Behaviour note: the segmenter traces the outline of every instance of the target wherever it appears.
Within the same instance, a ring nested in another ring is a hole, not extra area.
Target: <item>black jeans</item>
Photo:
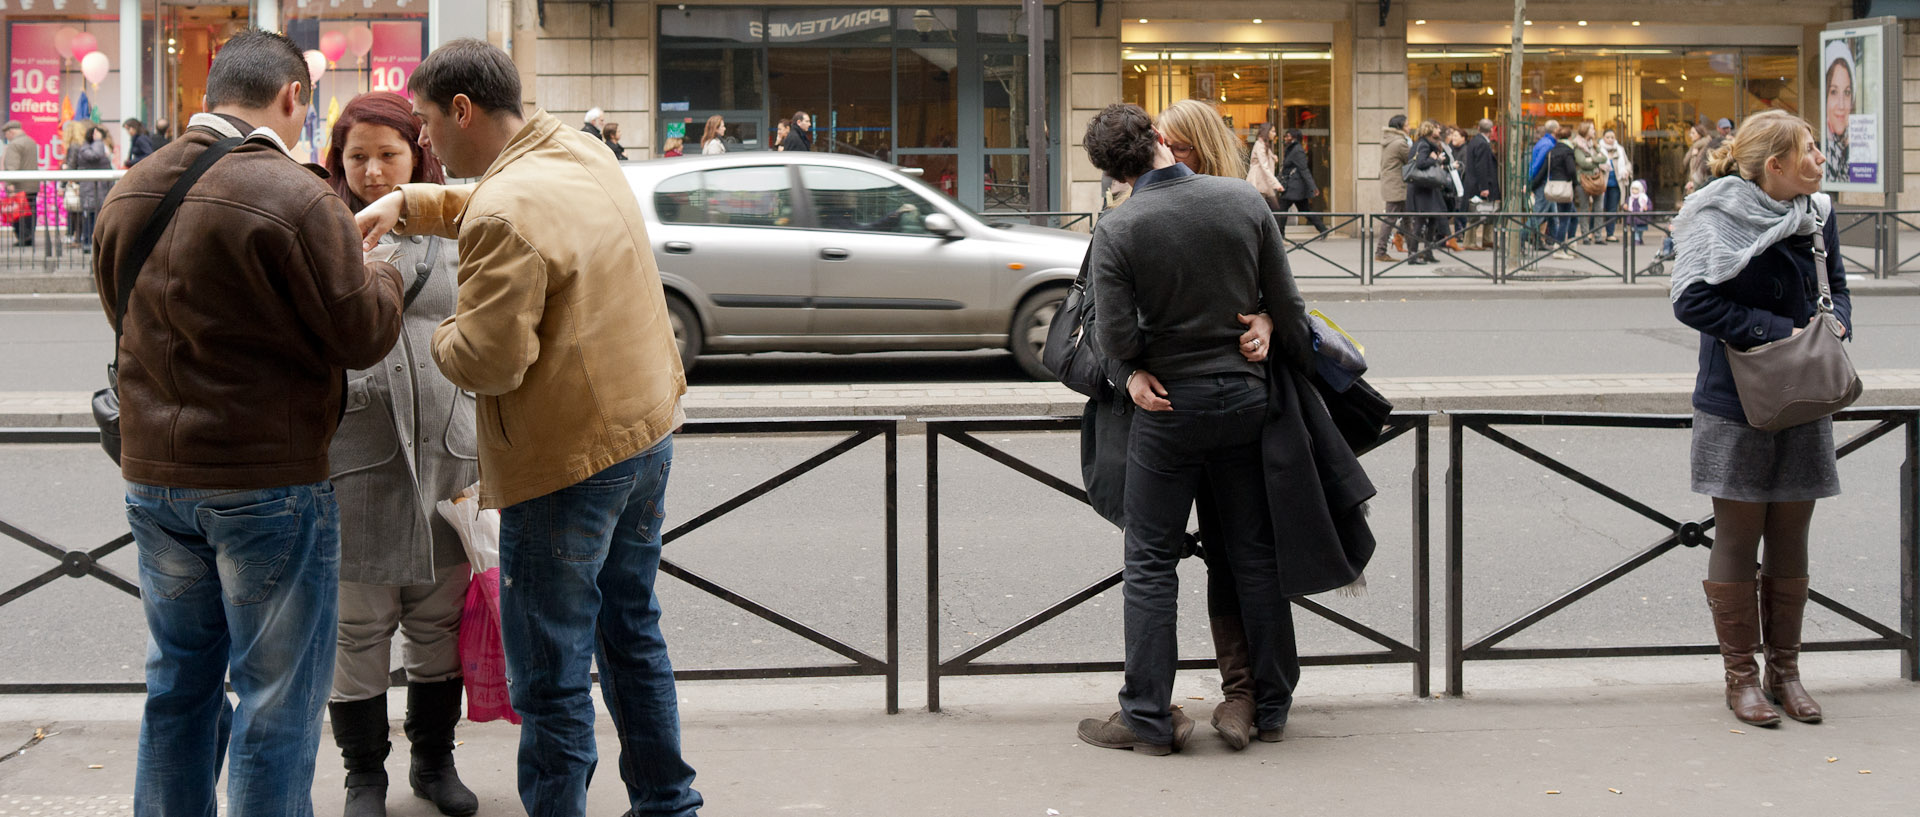
[[[1316,230],[1320,232],[1326,232],[1327,228],[1324,222],[1310,207],[1308,199],[1289,199],[1282,196],[1278,202],[1278,208],[1274,211],[1281,227],[1285,227],[1286,216],[1281,214],[1286,213],[1290,207],[1304,214],[1304,219]]]
[[[1125,683],[1118,697],[1125,722],[1142,742],[1171,743],[1171,698],[1178,652],[1176,629],[1178,593],[1177,566],[1189,516],[1202,485],[1209,486],[1220,532],[1207,546],[1230,565],[1250,648],[1258,728],[1273,729],[1285,724],[1299,670],[1289,603],[1281,595],[1259,441],[1266,410],[1266,386],[1259,378],[1245,375],[1212,375],[1164,382],[1173,410],[1137,413],[1130,433],[1125,502],[1128,526],[1125,532],[1124,607],[1126,654]]]
[[[16,243],[21,246],[32,246],[34,237],[35,221],[34,213],[37,205],[38,193],[26,193],[27,213],[15,221]]]

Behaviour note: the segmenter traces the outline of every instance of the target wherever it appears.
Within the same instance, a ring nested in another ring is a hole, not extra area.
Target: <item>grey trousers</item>
[[[402,655],[409,682],[433,683],[461,676],[458,648],[458,632],[471,575],[469,564],[459,563],[438,570],[433,585],[390,586],[340,582],[339,617],[335,669],[330,701],[337,703],[369,699],[388,690],[393,638],[397,630],[403,637]]]
[[[1376,241],[1375,254],[1385,253],[1396,228],[1401,234],[1406,235],[1409,227],[1408,220],[1404,217],[1383,219],[1378,223],[1382,224]],[[1406,209],[1406,203],[1402,201],[1395,202],[1390,201],[1383,203],[1385,213],[1389,215],[1399,213],[1404,213]]]

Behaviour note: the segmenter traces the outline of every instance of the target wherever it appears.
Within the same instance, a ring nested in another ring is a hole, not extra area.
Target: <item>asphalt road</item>
[[[1665,299],[1652,294],[1644,298],[1318,302],[1312,303],[1365,343],[1373,374],[1379,377],[1663,373],[1693,371],[1699,335],[1674,321]],[[732,355],[703,358],[690,379],[694,385],[1009,381],[1024,379],[1008,353],[988,351],[968,353],[875,354],[853,355],[789,354]],[[91,391],[101,384],[113,336],[98,311],[0,313],[0,391]],[[1864,368],[1913,368],[1920,345],[1920,297],[1873,296],[1856,299],[1857,341],[1849,349],[1857,366]]]
[[[884,632],[883,450],[877,440],[667,546],[668,558],[861,649],[882,655]],[[949,441],[942,444],[940,654],[951,656],[1119,568],[1120,533],[1077,504]],[[1466,628],[1470,637],[1490,631],[1652,544],[1663,532],[1656,526],[1487,441],[1475,438],[1466,444]],[[61,578],[0,609],[0,682],[135,681],[141,674],[145,630],[137,601],[90,579]],[[1845,496],[1821,505],[1815,538],[1815,587],[1884,621],[1898,621],[1898,433],[1843,461]],[[1699,591],[1706,553],[1681,548],[1506,643],[1513,646],[1707,643],[1712,632]],[[88,446],[0,448],[0,517],[70,548],[94,548],[125,531],[117,475],[98,450]],[[1686,433],[1519,427],[1509,433],[1680,519],[1703,517],[1708,503],[1686,491]],[[678,668],[744,667],[833,662],[828,652],[678,581],[662,577],[664,621]],[[1366,597],[1318,600],[1397,639],[1412,638],[1411,439],[1402,439],[1367,457],[1380,491],[1371,517],[1380,541]],[[828,446],[821,438],[685,438],[681,438],[667,505],[671,527]],[[925,666],[925,438],[910,437],[899,448],[901,646],[908,668]],[[1114,589],[989,655],[987,660],[1117,660],[1121,654],[1120,593]],[[1444,654],[1444,438],[1435,438],[1431,488],[1433,635],[1436,661]],[[985,436],[985,439],[1077,483],[1077,437],[1065,433]],[[1181,638],[1186,656],[1208,656],[1202,567],[1191,561],[1183,568]],[[1302,612],[1296,614],[1303,653],[1369,650],[1373,645]],[[53,568],[54,560],[0,538],[0,592]],[[1825,611],[1810,614],[1809,638],[1859,638],[1862,630]],[[135,554],[126,549],[105,560],[112,569],[133,576]]]

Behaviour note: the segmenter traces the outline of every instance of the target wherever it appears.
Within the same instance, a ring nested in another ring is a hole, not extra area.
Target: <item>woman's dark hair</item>
[[[98,141],[105,142],[109,141],[109,135],[106,129],[99,125],[90,125],[86,131],[85,138],[87,142],[91,142],[95,141],[95,134],[99,137]]]
[[[620,137],[620,127],[619,123],[610,123],[606,127],[603,133],[605,141],[612,143],[616,143]]]
[[[1109,105],[1089,121],[1083,141],[1090,162],[1098,169],[1117,179],[1132,180],[1150,171],[1153,167],[1156,139],[1151,119],[1142,107],[1133,104],[1115,103]]]
[[[1297,128],[1291,128],[1286,131],[1286,135],[1295,142],[1304,145],[1304,142],[1301,130]]]
[[[302,51],[289,39],[281,34],[250,28],[234,36],[221,46],[210,68],[206,84],[205,101],[208,109],[231,105],[243,108],[259,109],[271,105],[282,89],[294,81],[302,84],[301,97],[295,101],[306,105],[311,98],[313,84]]]
[[[520,114],[522,110],[521,82],[517,67],[505,52],[484,41],[471,38],[460,38],[441,45],[421,62],[407,83],[411,94],[445,111],[456,95],[465,94],[474,105],[487,112]]]
[[[1262,122],[1258,124],[1255,132],[1253,142],[1257,144],[1265,142],[1271,138],[1274,129],[1271,123]]]
[[[324,165],[330,174],[329,183],[337,194],[356,212],[366,206],[351,191],[344,168],[343,155],[348,135],[354,126],[362,123],[389,127],[396,131],[412,150],[413,172],[408,182],[442,184],[445,179],[443,170],[438,162],[427,156],[418,143],[420,127],[411,105],[404,97],[388,92],[374,92],[355,97],[345,106],[330,133],[329,146]]]
[[[1397,130],[1404,130],[1408,121],[1406,115],[1394,115],[1388,122],[1388,127]]]

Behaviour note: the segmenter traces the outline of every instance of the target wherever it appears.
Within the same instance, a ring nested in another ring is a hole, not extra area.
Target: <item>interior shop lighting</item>
[[[1631,26],[1638,27],[1642,25],[1641,21],[1636,20],[1631,22]]]
[[[1250,21],[1254,24],[1262,24],[1264,19],[1260,18],[1255,18]]]
[[[1578,26],[1585,27],[1589,25],[1588,21],[1584,20],[1580,20],[1576,22]]]
[[[1415,25],[1425,25],[1429,22],[1424,19],[1419,19],[1414,22]]]
[[[1580,74],[1576,74],[1573,79],[1576,84],[1583,83],[1584,79],[1583,75]]]
[[[1146,18],[1139,18],[1137,22],[1140,24],[1148,24],[1150,21]]]

